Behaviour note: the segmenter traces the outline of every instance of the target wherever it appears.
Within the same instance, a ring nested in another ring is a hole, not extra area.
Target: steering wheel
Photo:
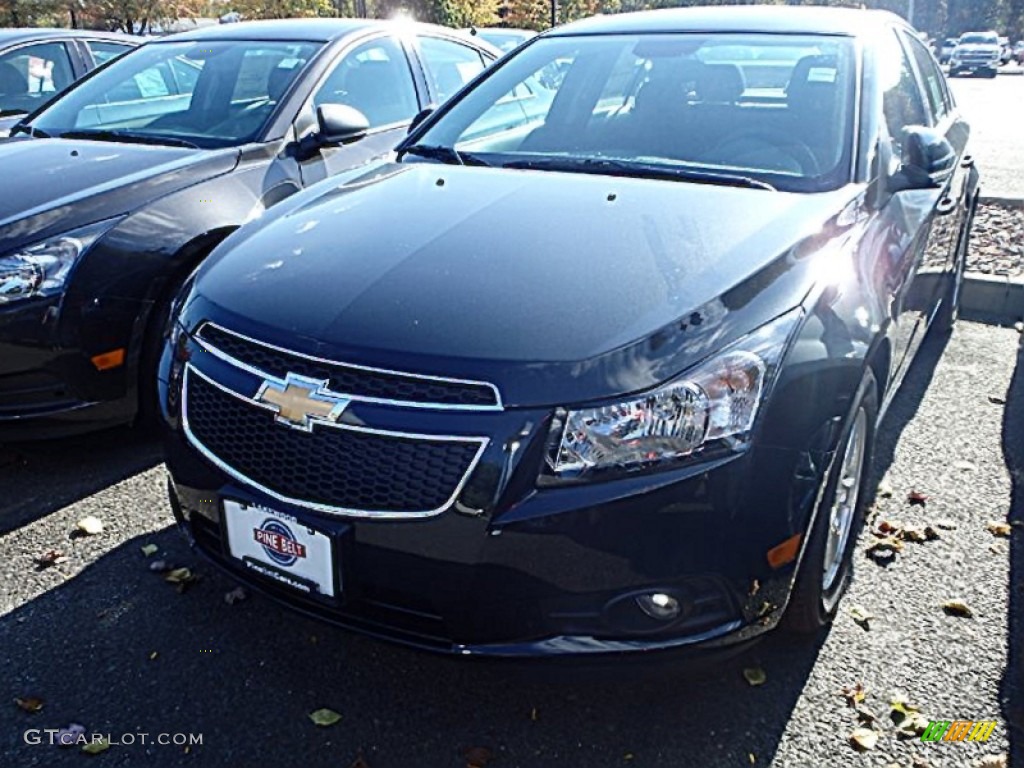
[[[819,163],[808,145],[779,130],[759,130],[745,131],[728,137],[701,155],[706,159],[725,160],[735,160],[739,158],[757,158],[761,165],[769,170],[790,171],[796,170],[803,175],[818,176],[821,172]],[[777,162],[773,167],[769,161],[782,159],[780,155],[793,161],[788,167],[780,167]]]

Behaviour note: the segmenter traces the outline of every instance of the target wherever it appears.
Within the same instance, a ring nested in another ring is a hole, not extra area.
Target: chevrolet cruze
[[[160,370],[173,506],[181,526],[199,550],[234,575],[306,613],[370,634],[448,653],[502,657],[611,655],[674,649],[700,654],[742,644],[781,623],[811,633],[830,621],[851,578],[851,554],[864,513],[876,426],[928,330],[947,331],[956,320],[960,280],[979,178],[968,153],[968,131],[932,54],[895,15],[853,10],[743,7],[676,10],[597,18],[555,29],[519,48],[419,125],[386,161],[307,191],[230,237],[194,275],[172,308]],[[537,75],[557,62],[565,75],[546,87]]]

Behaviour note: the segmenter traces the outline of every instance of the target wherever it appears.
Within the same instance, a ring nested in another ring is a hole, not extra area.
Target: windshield
[[[960,44],[976,44],[997,45],[998,41],[997,36],[993,35],[977,34],[965,34],[960,39]]]
[[[625,35],[544,38],[514,54],[458,102],[415,142],[436,161],[442,157],[437,148],[451,148],[481,164],[551,169],[626,174],[632,165],[640,175],[664,177],[673,170],[682,178],[719,173],[724,179],[752,181],[791,191],[818,191],[848,182],[853,133],[854,51],[849,38],[781,35],[703,34]]]
[[[31,122],[31,129],[38,135],[135,140],[212,148],[241,144],[258,138],[283,95],[320,46],[303,42],[233,41],[229,42],[185,42],[149,43],[122,57],[51,104]]]

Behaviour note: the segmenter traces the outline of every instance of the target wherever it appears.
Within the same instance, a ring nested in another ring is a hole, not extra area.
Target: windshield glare
[[[31,128],[51,136],[97,132],[125,133],[155,141],[185,142],[206,148],[238,145],[258,138],[270,118],[278,102],[320,46],[303,42],[234,41],[230,42],[184,42],[150,43],[122,57],[54,102],[31,122]]]
[[[507,59],[417,140],[417,144],[452,147],[492,165],[523,165],[524,160],[558,159],[561,170],[572,160],[610,159],[685,170],[739,174],[791,191],[814,191],[834,188],[848,181],[853,137],[854,51],[850,38],[795,35],[703,34],[625,35],[541,38]]]
[[[977,34],[967,34],[960,38],[960,43],[965,44],[980,44],[997,45],[998,41],[997,36],[993,35]]]

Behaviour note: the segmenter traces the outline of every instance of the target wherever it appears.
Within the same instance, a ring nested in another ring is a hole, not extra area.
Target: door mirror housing
[[[323,104],[317,108],[318,127],[317,140],[320,146],[342,145],[352,143],[365,137],[369,130],[369,122],[367,117],[359,110],[345,104]]]
[[[895,174],[890,178],[890,187],[893,192],[911,189],[923,189],[940,188],[950,179],[957,165],[957,152],[943,134],[933,128],[922,126],[912,126],[905,129],[903,141],[903,160]]]
[[[435,109],[433,106],[428,106],[415,115],[407,131],[407,135],[412,133],[417,128],[421,125],[424,120],[432,114]]]

